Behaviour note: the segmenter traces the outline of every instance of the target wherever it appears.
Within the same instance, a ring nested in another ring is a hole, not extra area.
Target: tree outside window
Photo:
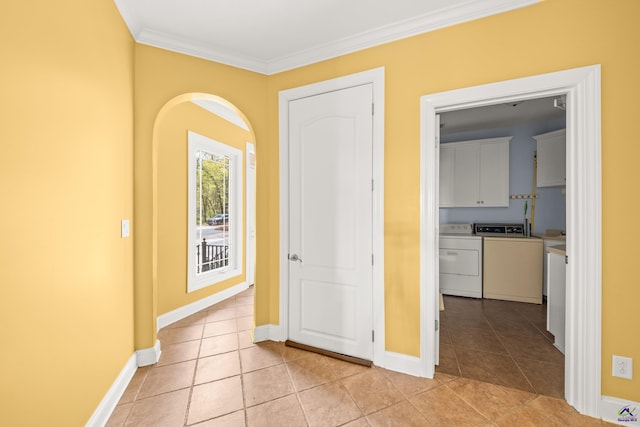
[[[193,132],[189,132],[189,252],[188,260],[189,282],[188,287],[189,291],[202,288],[234,275],[240,274],[241,235],[242,231],[241,163],[241,151]]]

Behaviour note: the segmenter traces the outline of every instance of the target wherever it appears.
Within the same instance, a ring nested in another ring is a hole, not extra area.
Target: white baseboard
[[[600,413],[602,420],[619,425],[632,426],[640,426],[640,403],[602,395],[600,405]]]
[[[135,352],[138,367],[146,366],[155,364],[159,360],[161,353],[161,345],[159,340],[157,340],[153,348],[142,349]]]
[[[387,369],[420,377],[422,364],[420,358],[392,352],[386,351],[379,357],[374,357],[374,365]],[[254,329],[253,338],[253,342],[260,342],[269,340],[274,341],[284,341],[288,338],[280,325],[269,324],[258,326]]]
[[[90,427],[102,427],[106,425],[112,413],[135,373],[138,367],[136,354],[133,354],[129,359],[93,414],[85,426]]]
[[[275,325],[269,324],[255,327],[253,334],[253,342],[260,342],[269,340],[274,341],[283,341],[287,339],[286,335],[282,331],[281,325]]]
[[[403,373],[414,376],[421,377],[421,358],[402,354],[388,351],[385,351],[382,357],[375,357],[374,364],[377,366],[390,370]]]
[[[161,315],[157,317],[157,328],[158,330],[209,307],[233,296],[249,288],[249,286],[245,281],[239,284],[197,301]]]

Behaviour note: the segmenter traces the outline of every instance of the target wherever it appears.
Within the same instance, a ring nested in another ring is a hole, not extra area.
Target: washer
[[[440,224],[439,251],[439,286],[442,294],[478,298],[482,298],[482,272],[483,246],[482,237],[473,234],[473,224]]]

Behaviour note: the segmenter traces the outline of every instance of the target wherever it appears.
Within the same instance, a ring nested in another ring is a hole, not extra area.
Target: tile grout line
[[[500,335],[496,331],[492,322],[486,314],[484,307],[480,307],[480,310],[483,317],[487,322],[493,333],[507,352],[506,356],[508,356],[515,365],[528,384],[536,395],[542,395],[533,385],[530,379],[525,373],[513,354],[509,349]],[[516,306],[514,311],[529,324],[533,326],[537,333],[535,336],[542,335],[546,342],[550,341],[529,318],[523,314],[521,310]],[[452,346],[457,363],[459,364],[457,357],[456,347],[452,342]],[[545,362],[545,361],[534,359],[530,359],[525,357],[525,359],[532,360],[539,362]],[[460,376],[464,378],[462,375],[462,370],[460,366],[458,366],[461,375]],[[479,349],[474,351],[480,351]]]
[[[204,320],[202,327],[201,335],[199,341],[198,352],[195,360],[196,360],[192,377],[191,385],[189,388],[189,395],[186,410],[184,416],[184,426],[187,426],[189,417],[195,384],[200,358],[202,346],[202,343],[207,322],[206,320],[208,316],[208,308],[207,310],[207,315]]]
[[[483,316],[484,316],[495,335],[507,352],[510,359],[515,365],[520,373],[534,392],[535,394],[539,394],[534,386],[521,367],[508,347],[500,336],[496,331],[492,323],[489,319],[485,314],[483,309]],[[516,308],[517,313],[522,317],[528,322],[530,321]],[[539,330],[535,328],[537,331]]]
[[[248,426],[248,415],[246,399],[245,395],[244,376],[245,374],[243,369],[242,358],[240,352],[240,336],[239,331],[236,332],[237,348],[237,354],[239,361],[240,373],[241,389],[243,405],[243,410],[242,408],[244,421],[245,426]],[[236,314],[237,316],[237,309]]]

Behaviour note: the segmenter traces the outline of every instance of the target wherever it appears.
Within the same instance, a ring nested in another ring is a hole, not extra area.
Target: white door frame
[[[289,101],[365,84],[373,84],[373,99],[375,110],[373,121],[373,177],[374,181],[373,204],[373,255],[375,261],[373,267],[373,324],[375,335],[373,350],[373,362],[377,365],[384,352],[384,226],[383,210],[384,178],[384,67],[374,69],[280,92],[279,97],[279,149],[280,171],[279,178],[280,202],[279,206],[280,218],[280,271],[279,326],[270,333],[272,339],[281,340],[288,339],[289,313],[288,307],[289,301],[289,262],[288,258],[289,248],[289,173],[288,169],[289,159]]]
[[[601,380],[601,291],[602,284],[601,177],[601,120],[600,97],[600,65],[580,68],[423,96],[421,100],[421,252],[420,256],[421,320],[421,360],[424,376],[433,377],[435,356],[433,348],[436,332],[433,324],[438,308],[438,277],[437,273],[439,224],[438,217],[438,163],[434,127],[437,113],[532,98],[567,94],[567,253],[570,259],[567,267],[566,330],[565,399],[582,414],[600,418]]]
[[[256,165],[255,148],[254,144],[250,142],[246,142],[245,160],[246,186],[245,194],[246,202],[245,206],[246,236],[246,282],[248,286],[254,285],[255,281],[255,231],[256,213],[255,204],[256,200],[255,187]]]

